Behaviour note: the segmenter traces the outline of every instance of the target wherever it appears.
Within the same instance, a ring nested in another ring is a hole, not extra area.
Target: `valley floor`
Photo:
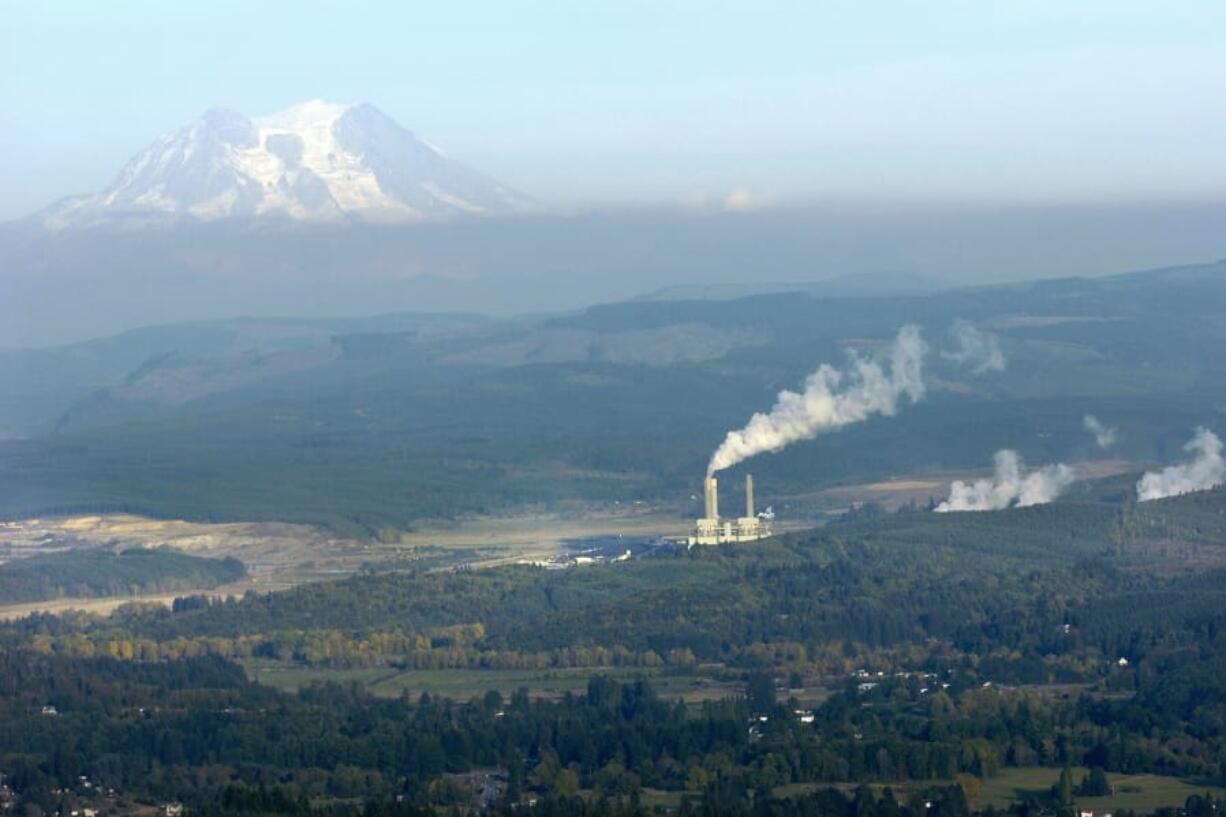
[[[240,596],[248,591],[278,591],[309,582],[339,578],[367,569],[487,567],[526,562],[546,563],[590,540],[600,540],[608,548],[617,537],[633,543],[686,534],[692,520],[672,507],[617,503],[606,507],[578,503],[570,510],[427,521],[412,531],[387,530],[373,540],[342,537],[316,526],[278,522],[209,522],[155,519],[129,514],[111,514],[40,518],[0,522],[0,562],[75,548],[108,547],[114,549],[168,547],[197,556],[240,559],[250,574],[242,581],[199,591],[213,597]],[[834,487],[808,493],[779,497],[777,507],[786,507],[793,516],[774,522],[777,534],[814,527],[826,517],[863,503],[876,503],[888,510],[945,496],[951,480],[976,478],[983,474],[965,471],[904,475],[874,482]],[[125,603],[136,601],[168,605],[181,593],[80,598],[69,597],[18,604],[0,604],[0,620],[12,620],[38,612],[81,610],[105,615]],[[1137,465],[1121,460],[1074,462],[1073,467],[1088,477],[1100,478],[1134,471]]]

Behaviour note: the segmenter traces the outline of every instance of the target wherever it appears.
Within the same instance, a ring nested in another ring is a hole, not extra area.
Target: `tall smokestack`
[[[705,506],[705,518],[712,519],[718,519],[718,500],[717,481],[714,476],[707,476],[704,484]]]
[[[746,474],[745,490],[746,498],[746,518],[755,518],[754,499],[754,493],[753,478],[751,474]]]

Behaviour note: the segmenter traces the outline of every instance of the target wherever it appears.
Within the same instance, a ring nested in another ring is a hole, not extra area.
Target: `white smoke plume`
[[[954,345],[953,349],[941,351],[942,357],[959,365],[969,366],[974,374],[983,374],[990,371],[1003,371],[1006,367],[1006,359],[1000,347],[999,340],[995,334],[979,329],[973,324],[963,319],[957,319],[949,331],[949,335]]]
[[[1096,443],[1098,447],[1105,450],[1113,446],[1117,440],[1118,435],[1116,428],[1107,426],[1097,419],[1094,415],[1086,414],[1083,419],[1083,428],[1094,436]]]
[[[995,472],[992,478],[978,480],[970,484],[960,481],[953,481],[949,498],[935,508],[935,512],[980,511],[998,510],[1012,507],[1023,507],[1049,503],[1059,496],[1076,478],[1075,470],[1063,464],[1050,465],[1024,473],[1021,459],[1016,451],[1003,449],[995,453]]]
[[[888,372],[879,361],[864,359],[854,355],[848,370],[839,370],[825,363],[807,378],[803,394],[786,390],[780,392],[770,413],[755,413],[743,429],[730,431],[711,459],[707,474],[723,470],[760,453],[777,451],[795,441],[812,438],[820,433],[863,421],[873,415],[893,416],[897,411],[900,399],[905,396],[913,403],[922,399],[925,389],[921,370],[928,348],[916,326],[906,325],[900,329],[888,355]]]
[[[1187,463],[1165,468],[1159,471],[1145,473],[1138,482],[1136,488],[1139,501],[1147,501],[1205,490],[1221,485],[1226,478],[1226,463],[1222,457],[1223,444],[1216,434],[1200,426],[1191,440],[1183,448],[1195,456]]]

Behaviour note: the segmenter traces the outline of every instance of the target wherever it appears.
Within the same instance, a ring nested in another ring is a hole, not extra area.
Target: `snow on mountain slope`
[[[514,212],[529,204],[524,196],[450,159],[369,104],[348,106],[314,99],[271,115],[249,119],[234,111],[214,108],[176,132],[162,136],[130,160],[111,185],[99,193],[62,200],[37,216],[50,229],[111,223],[155,223],[185,218],[206,221],[230,218],[278,217],[304,221],[355,219],[368,222],[398,222]]]

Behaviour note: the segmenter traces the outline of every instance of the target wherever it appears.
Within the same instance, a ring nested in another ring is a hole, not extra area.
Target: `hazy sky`
[[[62,195],[105,186],[126,159],[158,135],[219,104],[256,116],[311,97],[371,102],[446,151],[548,203],[571,207],[605,204],[724,202],[747,207],[774,200],[1142,201],[1220,198],[1226,185],[1226,1],[1061,0],[881,2],[592,2],[346,3],[196,0],[167,2],[0,0],[0,218],[22,215]]]

